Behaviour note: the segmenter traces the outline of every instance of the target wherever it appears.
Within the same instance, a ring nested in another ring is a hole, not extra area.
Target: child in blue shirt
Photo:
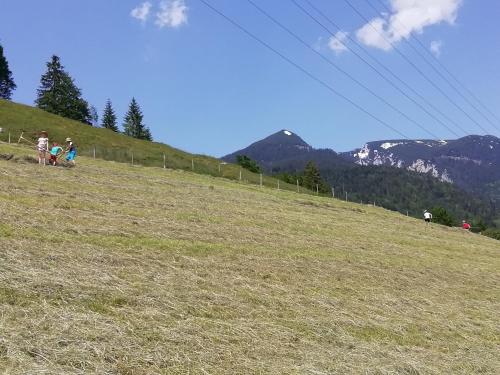
[[[50,150],[50,155],[49,164],[52,164],[53,166],[57,166],[57,160],[59,156],[63,153],[63,149],[57,143],[53,143],[52,147]]]

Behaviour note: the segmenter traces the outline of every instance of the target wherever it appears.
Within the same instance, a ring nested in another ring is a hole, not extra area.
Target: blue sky
[[[1,0],[0,39],[18,87],[12,100],[33,105],[40,77],[51,55],[57,53],[87,100],[101,113],[107,98],[111,99],[121,121],[133,95],[139,103],[155,139],[192,152],[222,156],[283,128],[294,131],[315,147],[328,147],[340,151],[350,150],[372,140],[401,138],[400,136],[344,101],[260,45],[214,13],[198,0],[108,0],[69,1],[65,0]],[[392,49],[387,39],[399,48],[470,116],[492,134],[499,136],[500,132],[476,112],[426,65],[403,41],[411,30],[433,54],[490,108],[500,117],[500,51],[498,47],[500,3],[495,0],[382,0],[392,11],[388,14],[378,0],[370,0],[377,8],[377,13],[363,0],[349,0],[373,23],[369,25],[341,0],[310,0],[340,26],[342,32],[335,38],[305,15],[289,0],[253,0],[300,36],[318,51],[434,134],[443,139],[456,137],[387,84],[349,50],[358,48],[345,34],[361,45],[454,121],[452,125],[442,118],[450,127],[457,123],[470,134],[485,134],[481,128],[449,102]],[[269,21],[245,0],[206,0],[325,82],[395,128],[412,138],[430,138],[428,134],[383,104]]]

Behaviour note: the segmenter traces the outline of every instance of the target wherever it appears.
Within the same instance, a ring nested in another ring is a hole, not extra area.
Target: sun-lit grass
[[[21,160],[26,150],[0,143],[0,154],[14,153],[17,157],[0,164],[0,373],[13,374],[495,374],[500,372],[499,242],[456,229],[430,225],[382,209],[247,184],[179,170],[139,167],[81,157],[76,168],[43,167]]]
[[[96,128],[46,112],[36,108],[0,99],[0,126],[3,130],[0,134],[0,141],[6,142],[17,143],[21,135],[28,140],[21,140],[22,145],[30,145],[29,141],[34,143],[41,130],[48,131],[50,142],[56,141],[62,144],[67,137],[71,137],[77,146],[79,156],[95,157],[101,159],[145,166],[164,167],[188,171],[236,180],[240,180],[260,185],[260,176],[232,164],[221,164],[221,160],[209,156],[192,154],[161,143],[151,142],[136,139],[101,128]],[[263,176],[262,182],[264,186],[278,187],[278,181],[271,177]],[[296,186],[280,182],[280,189],[295,191]],[[308,193],[302,187],[303,192]]]

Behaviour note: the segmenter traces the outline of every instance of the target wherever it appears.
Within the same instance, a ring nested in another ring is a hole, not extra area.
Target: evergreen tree
[[[252,172],[257,173],[261,173],[261,169],[260,168],[256,162],[245,155],[237,155],[236,159],[238,164],[242,167]]]
[[[329,192],[329,188],[327,184],[323,179],[316,165],[313,161],[309,161],[306,166],[304,170],[303,177],[303,186],[311,190],[316,191],[317,188],[319,192],[325,193]]]
[[[47,69],[46,73],[42,75],[39,89],[37,91],[37,96],[36,103],[37,107],[46,111],[52,113],[91,125],[92,121],[88,103],[82,98],[80,89],[75,85],[73,80],[65,70],[60,61],[59,57],[54,55],[47,64]]]
[[[431,210],[431,212],[433,216],[433,222],[447,226],[451,227],[456,224],[455,223],[456,221],[444,208],[440,207],[436,207]]]
[[[12,77],[12,73],[9,69],[8,63],[4,55],[2,45],[0,45],[0,99],[10,100],[12,95],[12,91],[16,89],[16,85]]]
[[[91,105],[90,108],[90,117],[92,126],[97,127],[99,124],[99,116],[96,108],[94,107],[96,106]]]
[[[134,98],[132,98],[126,117],[125,117],[123,126],[124,128],[124,134],[135,138],[152,141],[152,137],[149,129],[143,123],[143,115],[141,110],[138,104]]]
[[[112,107],[112,104],[110,99],[108,99],[103,113],[102,123],[102,127],[105,128],[109,129],[115,132],[119,131],[117,124],[117,118],[114,111]]]

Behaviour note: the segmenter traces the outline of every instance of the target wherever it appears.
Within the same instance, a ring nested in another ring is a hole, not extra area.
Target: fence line
[[[79,155],[88,156],[93,159],[99,159],[125,163],[132,165],[158,166],[164,169],[169,168],[183,170],[190,170],[201,174],[205,174],[227,178],[234,179],[261,187],[269,187],[280,190],[289,191],[293,191],[293,185],[280,183],[279,179],[271,176],[265,176],[261,173],[257,174],[247,171],[242,168],[236,171],[233,165],[226,167],[227,163],[214,160],[213,166],[210,160],[206,160],[194,158],[187,159],[182,156],[169,160],[165,152],[160,152],[158,156],[158,160],[152,159],[150,154],[142,155],[130,149],[116,148],[102,148],[94,144],[78,147],[77,151]],[[30,130],[26,132],[20,131],[11,131],[5,128],[0,128],[0,142],[5,142],[11,144],[21,144],[35,146],[34,132]],[[297,191],[306,194],[313,195],[314,191],[306,189],[301,190],[299,184],[297,184]],[[16,137],[16,133],[21,134],[18,140]]]
[[[196,163],[194,158],[190,158],[190,163],[181,158],[169,165],[167,155],[163,152],[158,155],[158,165],[165,169],[168,167],[173,169],[190,170],[201,174],[205,174],[227,178],[234,179],[261,187],[267,186],[273,188],[273,186],[279,191],[283,190],[280,180],[276,177],[268,176],[275,179],[277,185],[271,185],[271,181],[266,185],[263,174],[258,175],[247,171],[251,179],[244,179],[244,170],[240,167],[237,176],[226,173],[226,167],[227,163],[218,161],[214,171],[212,166],[206,162]],[[99,158],[105,160],[120,162],[131,163],[131,165],[140,165],[140,160],[133,150],[115,149],[104,149],[100,150],[95,144],[89,149],[83,148],[82,154],[90,155],[91,158],[95,159]],[[319,184],[316,184],[316,191],[301,186],[300,182],[297,178],[296,183],[296,192],[311,195],[315,194],[319,197]],[[2,142],[2,138],[6,139],[6,143],[13,144],[12,139],[13,134],[10,130],[6,133],[6,137],[1,136],[6,132],[0,128],[0,142]],[[32,145],[33,143],[21,135],[25,132],[21,132],[17,145],[24,140]],[[336,194],[335,187],[331,186],[331,198],[336,199]],[[367,204],[377,208],[376,201],[370,202],[368,200]],[[345,196],[345,201],[349,202],[348,192],[343,189]],[[288,188],[283,191],[293,191],[292,184],[288,184]],[[409,216],[409,210],[406,210],[406,216]],[[183,164],[183,160],[190,164]],[[322,193],[321,195],[326,197],[327,195]]]

